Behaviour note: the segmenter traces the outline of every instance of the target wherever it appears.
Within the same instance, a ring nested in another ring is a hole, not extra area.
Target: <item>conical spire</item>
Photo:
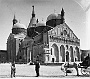
[[[65,13],[63,8],[62,7],[61,16],[61,23],[64,23],[65,22],[64,15]]]
[[[32,18],[35,17],[34,5],[31,7],[33,7],[32,14]]]
[[[18,21],[17,22],[16,18],[14,13],[13,24],[13,25],[17,23]]]
[[[34,10],[34,6],[31,7],[33,7],[32,14],[32,19],[31,17],[30,22],[28,28],[33,27],[37,26],[36,25],[36,21],[37,23]]]
[[[14,20],[15,18],[15,13],[14,15]]]

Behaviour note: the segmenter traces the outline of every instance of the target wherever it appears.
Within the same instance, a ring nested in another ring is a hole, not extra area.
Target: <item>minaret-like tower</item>
[[[34,6],[31,7],[33,7],[32,14],[32,18],[36,16],[35,15]]]
[[[17,22],[16,18],[14,13],[13,24],[13,25],[17,23],[18,21]]]
[[[36,25],[36,19],[35,15],[34,6],[32,6],[33,10],[32,8],[32,19],[31,17],[30,22],[28,28],[33,27],[37,26]]]
[[[37,22],[35,15],[34,6],[32,6],[32,16],[30,20],[30,22],[27,29],[27,34],[29,37],[33,37],[35,34],[35,29]]]
[[[63,8],[62,7],[61,16],[61,23],[64,23],[65,19],[64,20],[64,15],[65,13]]]

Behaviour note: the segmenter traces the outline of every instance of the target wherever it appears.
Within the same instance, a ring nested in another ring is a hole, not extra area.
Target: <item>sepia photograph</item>
[[[85,78],[89,79],[90,77],[90,0],[0,0],[0,79],[10,79],[14,78],[19,79],[44,79],[42,78],[49,79],[68,79],[85,79]]]

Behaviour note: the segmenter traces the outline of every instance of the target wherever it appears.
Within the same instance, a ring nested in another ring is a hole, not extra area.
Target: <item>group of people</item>
[[[68,67],[69,68],[70,66],[70,68],[74,67],[76,69],[77,73],[77,75],[79,75],[78,68],[78,67],[76,63],[72,64],[66,63],[64,66],[66,72]],[[11,62],[11,78],[14,77],[15,77],[16,70],[14,61],[12,64]],[[81,63],[84,67],[85,64],[86,66],[90,66],[90,58],[88,53],[88,56],[86,56],[84,61]],[[39,75],[39,71],[40,65],[39,61],[37,61],[34,63],[35,65],[36,77],[40,76]],[[67,71],[66,74],[67,76]],[[61,70],[62,70],[62,69],[61,68]]]
[[[14,77],[15,77],[16,70],[15,63],[16,62],[12,62],[11,65],[11,78]],[[37,61],[36,60],[35,65],[36,77],[40,76],[39,75],[39,71],[40,65],[39,61]]]
[[[75,68],[77,72],[77,76],[79,76],[79,72],[78,68],[80,68],[82,66],[86,68],[88,68],[90,65],[90,58],[89,54],[84,58],[84,62],[83,60],[82,63],[77,64],[76,62],[70,63],[71,62],[66,62],[61,66],[61,70],[64,71],[66,76],[67,76],[67,73],[71,73],[71,71],[67,69],[70,68]]]

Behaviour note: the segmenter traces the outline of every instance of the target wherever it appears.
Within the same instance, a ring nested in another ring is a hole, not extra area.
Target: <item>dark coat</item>
[[[40,64],[38,63],[36,63],[35,66],[35,70],[40,68]]]

